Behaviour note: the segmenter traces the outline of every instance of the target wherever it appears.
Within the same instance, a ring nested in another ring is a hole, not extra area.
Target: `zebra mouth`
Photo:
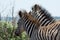
[[[20,32],[16,31],[15,30],[15,35],[18,36],[20,35]]]

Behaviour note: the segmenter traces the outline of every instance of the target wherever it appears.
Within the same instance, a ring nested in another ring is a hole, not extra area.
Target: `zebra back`
[[[48,25],[45,27],[40,27],[38,33],[38,38],[41,40],[60,40],[60,34],[59,36],[60,32],[60,21],[56,21],[55,23]]]

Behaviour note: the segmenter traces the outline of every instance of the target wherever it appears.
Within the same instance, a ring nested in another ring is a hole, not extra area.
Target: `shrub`
[[[27,32],[23,32],[20,36],[15,36],[14,32],[15,32],[16,27],[13,26],[11,22],[4,22],[0,21],[0,40],[28,40],[29,39],[26,33]],[[16,25],[17,27],[17,24]]]

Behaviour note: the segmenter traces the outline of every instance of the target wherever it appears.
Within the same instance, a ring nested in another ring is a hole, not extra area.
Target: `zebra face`
[[[23,24],[23,20],[24,14],[28,13],[24,10],[23,11],[19,11],[19,15],[20,19],[19,19],[17,24],[18,26],[15,32],[15,35],[19,36],[19,34],[21,34],[24,30]]]
[[[17,36],[21,35],[22,32],[24,32],[23,22],[22,19],[19,19],[17,24],[18,26],[15,32],[16,37]]]

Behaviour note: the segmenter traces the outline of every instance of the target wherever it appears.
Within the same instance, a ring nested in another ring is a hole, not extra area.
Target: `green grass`
[[[16,27],[17,29],[16,25],[17,27],[17,23],[14,27],[11,22],[0,21],[0,40],[28,40],[29,39],[26,33],[27,32],[23,32],[20,36],[17,36],[14,34]]]

